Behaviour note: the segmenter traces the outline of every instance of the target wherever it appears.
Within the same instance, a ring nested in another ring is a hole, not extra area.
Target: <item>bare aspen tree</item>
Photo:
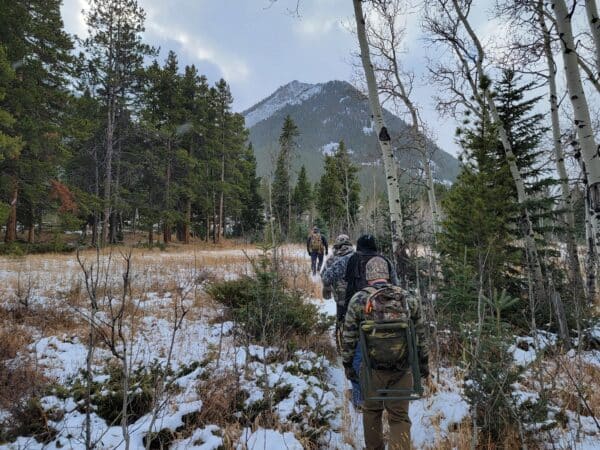
[[[430,14],[426,20],[427,28],[438,36],[433,39],[450,46],[459,62],[460,70],[471,90],[469,94],[460,91],[460,87],[451,84],[450,88],[453,93],[458,95],[460,104],[471,104],[471,95],[480,106],[486,104],[487,108],[483,108],[483,113],[490,116],[491,122],[498,125],[498,136],[503,148],[508,166],[516,188],[518,202],[521,206],[521,210],[525,247],[529,257],[532,280],[535,287],[535,294],[539,301],[545,301],[548,297],[543,275],[530,212],[528,208],[529,196],[525,189],[525,183],[517,165],[511,143],[493,99],[489,86],[489,80],[485,72],[484,65],[486,54],[479,38],[473,29],[468,17],[472,2],[468,0],[461,2],[457,0],[436,0],[432,3],[437,6],[445,20],[438,20]],[[444,77],[452,82],[457,80],[445,72]],[[463,38],[459,35],[461,30],[467,33],[468,38]],[[473,111],[475,107],[471,105],[467,108]]]
[[[585,5],[586,13],[589,24],[590,30],[594,44],[595,55],[596,75],[595,80],[600,76],[600,18],[595,0],[585,0]]]
[[[355,18],[360,49],[361,60],[367,83],[369,100],[373,119],[382,153],[386,179],[392,238],[392,247],[395,257],[398,261],[405,252],[405,244],[403,228],[398,167],[391,143],[391,139],[383,117],[383,112],[379,98],[374,69],[371,59],[369,46],[367,38],[364,13],[361,0],[353,0]]]
[[[563,59],[568,91],[574,114],[574,124],[576,129],[587,180],[587,189],[590,203],[589,210],[594,237],[595,250],[597,255],[600,247],[600,159],[598,155],[598,147],[591,124],[590,112],[580,73],[571,24],[572,13],[568,10],[564,0],[553,0],[551,4],[555,17],[563,54]]]
[[[417,106],[411,99],[412,86],[414,75],[410,73],[403,73],[399,51],[404,31],[398,20],[405,12],[406,6],[402,0],[390,0],[379,2],[373,2],[373,8],[379,19],[375,21],[379,26],[372,23],[367,24],[367,33],[369,45],[373,51],[374,60],[373,64],[375,73],[379,76],[378,82],[379,90],[396,99],[400,100],[410,115],[410,125],[412,140],[417,150],[422,156],[422,163],[431,214],[433,237],[438,233],[439,215],[431,167],[431,157],[429,153]]]
[[[561,188],[561,197],[564,209],[564,220],[568,228],[565,237],[567,248],[569,275],[576,296],[580,296],[583,291],[581,271],[574,232],[575,226],[575,219],[573,207],[573,201],[569,184],[569,179],[565,165],[565,159],[562,145],[562,136],[559,116],[558,93],[556,78],[557,68],[552,49],[552,41],[549,29],[546,23],[543,0],[537,0],[535,5],[539,28],[543,41],[543,46],[547,67],[547,80],[548,84],[553,147],[556,164],[556,169],[559,176]]]

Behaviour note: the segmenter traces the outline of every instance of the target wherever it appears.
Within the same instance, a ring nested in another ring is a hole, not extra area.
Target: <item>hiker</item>
[[[385,259],[387,262],[392,284],[399,285],[396,273],[390,261],[378,253],[375,239],[373,235],[369,234],[363,234],[357,241],[356,251],[352,257],[347,261],[345,276],[345,280],[347,284],[345,299],[345,303],[346,307],[354,294],[363,288],[367,286],[367,281],[365,278],[365,267],[368,261],[375,256],[379,256]]]
[[[320,234],[318,227],[314,226],[310,235],[307,240],[307,251],[311,258],[311,265],[312,275],[315,276],[319,272],[320,272],[323,261],[323,257],[328,254],[328,246],[326,238]],[[318,259],[318,265],[316,264]]]
[[[333,294],[336,304],[336,343],[341,346],[341,330],[343,323],[345,312],[345,297],[347,284],[344,278],[345,276],[347,262],[354,253],[354,249],[348,235],[344,234],[340,234],[336,239],[333,248],[333,255],[327,259],[325,266],[321,274],[323,289],[323,298],[330,298]]]
[[[375,391],[379,389],[408,389],[412,387],[413,380],[408,359],[408,346],[388,345],[389,340],[381,339],[367,348],[372,368],[367,368],[364,363],[358,368],[353,364],[359,341],[360,327],[365,325],[365,321],[397,319],[407,318],[408,309],[415,328],[420,373],[422,378],[429,377],[428,360],[428,350],[424,323],[421,317],[419,301],[415,296],[390,282],[389,262],[382,257],[377,256],[370,259],[365,266],[365,275],[368,285],[353,296],[348,306],[343,329],[342,352],[343,363],[347,378],[354,381],[359,380],[364,383],[367,370],[371,370],[372,391],[366,393],[362,408],[365,443],[368,450],[384,450],[382,415],[384,408],[387,412],[389,425],[389,450],[411,449],[410,428],[411,424],[408,414],[408,400],[395,400],[375,401],[368,398],[378,395]]]

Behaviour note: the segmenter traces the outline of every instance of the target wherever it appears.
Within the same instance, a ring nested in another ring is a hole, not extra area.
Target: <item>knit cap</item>
[[[378,279],[384,279],[389,280],[390,278],[389,270],[387,261],[383,257],[377,256],[370,259],[367,263],[365,269],[366,280],[370,281]]]

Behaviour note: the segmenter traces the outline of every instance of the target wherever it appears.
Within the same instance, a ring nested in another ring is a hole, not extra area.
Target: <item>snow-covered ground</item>
[[[259,251],[223,250],[214,252],[158,254],[153,252],[135,255],[133,278],[146,289],[136,304],[143,313],[138,321],[125,331],[131,334],[128,350],[133,368],[169,367],[163,406],[153,421],[151,413],[144,413],[130,424],[130,449],[144,449],[144,438],[150,431],[167,435],[172,449],[301,449],[316,442],[321,449],[363,449],[362,417],[348,402],[349,385],[339,361],[301,348],[290,352],[278,347],[263,347],[247,343],[243,345],[235,338],[235,324],[227,320],[222,307],[202,299],[206,278],[215,277],[230,279],[251,271],[246,256],[257,255]],[[81,383],[87,357],[86,334],[74,331],[49,334],[46,330],[30,326],[30,340],[13,361],[32,361],[48,380],[64,388],[51,390],[43,395],[40,402],[54,434],[45,444],[31,437],[19,436],[15,441],[0,445],[0,449],[85,449],[85,415],[75,387]],[[420,449],[437,448],[443,443],[456,442],[462,426],[469,421],[469,407],[462,388],[463,374],[456,368],[440,368],[436,373],[432,390],[422,399],[410,403],[411,434],[414,447]],[[72,255],[45,261],[35,258],[19,262],[21,275],[15,274],[15,261],[0,259],[0,280],[4,281],[4,293],[15,294],[15,277],[21,280],[28,271],[36,278],[31,301],[40,311],[51,309],[73,314],[73,307],[65,299],[65,292],[83,276]],[[561,416],[561,426],[545,427],[548,423],[529,424],[534,433],[539,431],[541,444],[560,448],[599,449],[600,434],[592,417],[551,406],[548,421],[556,421]],[[554,341],[553,335],[541,333],[532,337],[518,337],[510,350],[518,364],[527,369]],[[91,414],[92,439],[98,449],[125,449],[121,426],[107,422],[98,410]],[[101,397],[111,396],[111,354],[107,348],[98,348],[94,354],[93,375]],[[201,421],[197,417],[219,406],[229,387],[219,389],[220,384],[228,380],[239,395],[233,406],[233,419],[227,424],[209,422],[219,414],[207,414]],[[514,396],[517,406],[539,401],[535,385],[514,385]],[[282,250],[283,256],[308,272],[310,263],[302,246],[290,246]],[[572,352],[565,356],[597,368],[600,364],[600,352],[586,352],[582,355]],[[306,298],[327,315],[335,315],[334,300],[317,298],[312,294]],[[190,309],[173,339],[173,313],[178,305]],[[194,295],[182,299],[182,291],[193,278]],[[121,266],[117,265],[108,271],[111,279],[119,280]],[[306,276],[317,292],[321,278]],[[259,412],[268,413],[269,423],[257,422]],[[10,417],[8,411],[0,411],[0,420]],[[132,393],[139,393],[140,387],[132,386]],[[9,294],[3,302],[15,302]],[[221,267],[213,262],[222,258]]]

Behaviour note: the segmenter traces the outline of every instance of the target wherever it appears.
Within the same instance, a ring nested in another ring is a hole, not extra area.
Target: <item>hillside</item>
[[[320,84],[310,84],[294,81],[281,87],[270,96],[243,112],[257,158],[259,174],[263,176],[269,174],[274,158],[278,151],[278,139],[285,116],[289,114],[300,129],[295,167],[306,166],[310,178],[314,181],[321,175],[323,163],[323,155],[334,151],[338,142],[343,139],[349,149],[355,162],[361,167],[360,177],[362,182],[371,185],[374,175],[383,189],[383,172],[377,138],[371,123],[368,101],[364,95],[349,83],[342,81],[332,81]],[[386,110],[384,115],[394,141],[401,167],[416,170],[420,167],[421,156],[407,144],[408,126],[403,120]],[[452,182],[458,174],[459,166],[457,159],[436,146],[432,141],[427,142],[433,151],[434,175],[439,182],[447,184]]]

